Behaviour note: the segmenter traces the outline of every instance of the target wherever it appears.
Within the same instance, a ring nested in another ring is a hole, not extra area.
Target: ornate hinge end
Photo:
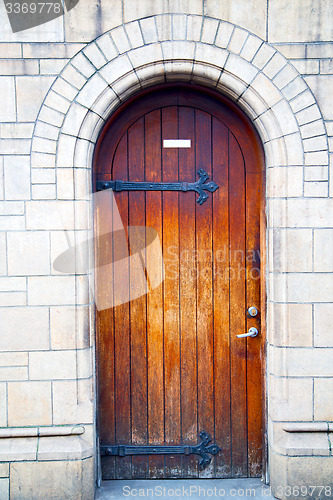
[[[191,188],[195,190],[199,195],[197,202],[201,205],[207,200],[208,196],[205,192],[205,191],[214,192],[218,189],[219,186],[213,181],[206,183],[204,182],[210,177],[204,169],[199,169],[198,171],[199,179],[196,183],[192,184],[191,183]]]
[[[199,463],[200,467],[204,469],[211,463],[212,457],[208,455],[214,455],[218,454],[221,450],[216,444],[210,445],[209,444],[212,440],[210,436],[207,432],[203,431],[200,434],[202,441],[201,443],[192,449],[192,452],[197,454],[202,457]]]

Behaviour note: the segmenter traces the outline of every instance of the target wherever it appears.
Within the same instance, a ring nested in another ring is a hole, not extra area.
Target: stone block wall
[[[75,490],[75,498],[90,498],[94,487],[95,419],[93,302],[87,275],[64,275],[53,268],[54,259],[71,245],[87,238],[92,224],[87,199],[91,189],[91,156],[95,139],[113,107],[136,90],[168,80],[195,81],[220,90],[238,103],[253,120],[264,143],[267,168],[267,384],[270,481],[278,498],[286,498],[286,486],[332,485],[333,381],[333,262],[332,255],[333,231],[333,76],[333,4],[319,0],[224,0],[192,0],[154,1],[124,0],[91,2],[83,0],[63,18],[13,35],[2,3],[0,10],[0,172],[0,498],[23,498],[52,498],[51,493],[39,488],[49,474],[58,477],[63,499]]]

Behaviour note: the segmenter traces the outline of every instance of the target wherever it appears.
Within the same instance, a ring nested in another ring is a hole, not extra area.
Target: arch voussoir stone
[[[310,89],[294,67],[274,48],[256,36],[232,24],[216,19],[194,15],[180,17],[176,14],[163,14],[125,24],[104,34],[89,44],[68,63],[52,86],[39,113],[32,143],[32,166],[42,163],[60,165],[64,162],[69,167],[79,163],[81,168],[83,143],[76,149],[75,141],[84,141],[94,145],[105,120],[119,104],[141,89],[167,81],[194,81],[224,93],[237,103],[252,119],[262,139],[270,167],[285,165],[328,165],[328,147],[319,154],[306,150],[302,130],[310,123],[318,120],[318,128],[322,123],[323,139],[327,146],[327,138],[321,114]],[[59,130],[56,153],[42,151],[39,132],[46,124]],[[90,168],[91,154],[90,147],[86,145],[86,168]],[[186,28],[179,22],[186,19]],[[77,163],[76,153],[81,156]]]

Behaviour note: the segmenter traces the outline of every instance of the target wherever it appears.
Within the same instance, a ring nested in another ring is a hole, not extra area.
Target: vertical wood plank
[[[247,395],[248,417],[248,443],[249,457],[248,455],[249,467],[248,472],[250,477],[256,477],[260,476],[262,469],[262,397],[261,368],[261,345],[262,337],[260,317],[260,270],[261,266],[260,259],[260,215],[261,185],[260,174],[251,173],[246,175],[246,199],[247,203],[246,208],[246,246],[247,250],[246,263],[246,268],[247,272],[246,279],[247,308],[254,306],[258,309],[258,316],[247,319],[247,330],[251,327],[256,327],[259,331],[258,337],[247,339]]]
[[[116,431],[115,428],[115,392],[114,387],[115,381],[114,374],[114,310],[110,307],[109,309],[101,310],[96,309],[96,318],[97,338],[99,346],[99,353],[97,361],[98,365],[99,400],[100,404],[99,421],[100,433],[102,437],[102,443],[115,442]],[[96,293],[101,294],[110,294],[110,291],[106,289],[105,282],[102,278],[103,271],[100,265],[103,262],[110,262],[112,274],[113,250],[112,239],[107,237],[107,244],[102,244],[106,241],[102,236],[113,230],[113,218],[110,209],[110,203],[109,196],[105,193],[100,199],[98,204],[94,206],[95,216],[95,283]],[[103,476],[112,479],[116,478],[115,457],[103,457],[101,463]],[[113,281],[107,285],[111,291],[111,295],[113,295]]]
[[[163,253],[165,261],[164,302],[164,354],[165,394],[165,444],[181,444],[180,400],[180,356],[179,315],[179,237],[178,204],[179,194],[175,192],[163,192]],[[162,178],[163,182],[175,182],[178,178],[178,149],[162,149],[162,165],[163,169]],[[162,139],[178,139],[178,108],[174,106],[162,108]],[[181,458],[177,456],[165,456],[166,468],[166,477],[181,477]]]
[[[125,229],[123,233],[114,233],[113,249],[118,258],[114,265],[114,295],[115,303],[118,303],[123,296],[125,303],[117,305],[114,309],[115,333],[115,345],[114,349],[115,365],[115,390],[116,406],[115,410],[116,418],[116,444],[125,444],[131,442],[131,400],[130,387],[131,383],[130,364],[130,329],[129,306],[129,261],[126,255],[128,256],[128,244]],[[128,176],[127,167],[127,134],[125,134],[120,142],[115,154],[113,165],[112,177],[127,180]],[[131,457],[116,457],[116,477],[120,479],[131,478]],[[115,195],[115,200],[125,228],[128,224],[128,196],[126,192]],[[126,239],[127,252],[123,251],[124,256],[119,254],[120,249],[125,249],[125,245],[122,239]]]
[[[163,367],[164,357],[163,334],[163,284],[150,291],[147,296],[147,341],[148,363],[148,444],[164,445],[164,380]],[[161,162],[161,110],[156,110],[146,115],[145,120],[145,176],[147,182],[158,182],[162,181]],[[162,194],[158,192],[146,192],[146,226],[154,228],[157,232],[162,244]],[[164,474],[164,456],[149,456],[149,478],[162,478]],[[160,275],[162,284],[163,268],[153,270]],[[155,263],[147,257],[147,269]]]
[[[181,193],[179,197],[179,223],[180,239],[179,243],[180,261],[180,318],[181,340],[181,425],[182,443],[190,445],[196,444],[198,437],[197,412],[197,354],[196,331],[196,287],[197,283],[196,276],[195,243],[195,221],[196,193]],[[191,139],[191,149],[179,149],[179,172],[180,180],[193,181],[197,176],[195,164],[194,108],[186,107],[179,107],[179,138]],[[182,477],[198,477],[198,458],[194,456],[182,456]]]
[[[147,416],[147,362],[146,321],[146,294],[130,301],[131,352],[131,400],[132,422],[132,444],[147,444],[148,427]],[[144,118],[141,118],[131,126],[128,132],[128,151],[129,181],[142,181],[144,177]],[[129,214],[129,226],[145,226],[145,193],[138,191],[128,192],[130,209]],[[132,456],[132,478],[148,478],[148,456]],[[137,297],[137,287],[142,288],[137,267],[141,263],[131,258],[130,265],[130,284],[132,296]]]
[[[231,476],[231,434],[230,395],[230,339],[229,316],[229,221],[228,152],[228,129],[217,119],[213,118],[212,138],[213,144],[213,174],[212,179],[219,185],[219,189],[213,194],[213,225],[214,283],[214,372],[215,394],[215,441],[222,451],[215,457],[215,477],[222,478]]]
[[[239,147],[233,135],[229,133],[229,195],[230,225],[230,307],[231,385],[232,442],[232,477],[247,477],[247,437],[246,374],[246,340],[236,338],[237,333],[246,333],[246,300],[245,277],[245,228],[246,224],[245,203],[245,174],[243,157]]]
[[[213,440],[215,436],[214,413],[214,348],[213,299],[212,286],[213,282],[212,267],[212,254],[213,250],[212,241],[212,195],[202,205],[196,204],[196,244],[197,266],[197,350],[198,376],[198,426],[200,432],[204,430],[210,434]],[[211,159],[211,115],[200,110],[195,111],[195,136],[196,158],[196,169],[204,168],[211,178],[212,172]],[[212,462],[207,468],[200,472],[199,477],[210,477],[215,469]]]

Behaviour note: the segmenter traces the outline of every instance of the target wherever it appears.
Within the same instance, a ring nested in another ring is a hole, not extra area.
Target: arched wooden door
[[[260,476],[262,467],[262,354],[263,334],[261,322],[260,247],[263,154],[257,138],[249,122],[237,108],[226,100],[190,87],[167,86],[131,101],[117,112],[106,126],[98,142],[95,157],[95,179],[101,189],[110,181],[145,182],[150,187],[132,184],[130,189],[112,192],[125,228],[123,243],[112,241],[112,232],[107,238],[97,239],[96,254],[104,261],[120,261],[112,255],[120,248],[132,249],[126,238],[129,226],[146,226],[156,229],[163,253],[165,274],[162,284],[131,300],[131,295],[136,283],[128,284],[128,299],[115,307],[97,311],[99,404],[99,426],[103,479],[121,478],[232,477]],[[161,185],[150,191],[153,183],[195,183],[202,168],[219,187],[201,204],[197,203],[198,193],[189,191],[164,191]],[[199,463],[205,454],[192,454],[192,448],[201,442],[199,435],[204,430],[221,450],[215,455],[207,453],[211,461],[204,469]],[[98,232],[112,218],[107,203],[97,209],[95,224]],[[97,293],[108,294],[107,288],[120,287],[131,273],[123,275],[101,286],[96,281]],[[235,335],[248,332],[252,326],[260,332],[257,336],[239,338]],[[259,313],[252,317],[247,311],[254,306]],[[188,142],[170,144],[164,140],[183,140]],[[97,268],[96,275],[103,272]]]

